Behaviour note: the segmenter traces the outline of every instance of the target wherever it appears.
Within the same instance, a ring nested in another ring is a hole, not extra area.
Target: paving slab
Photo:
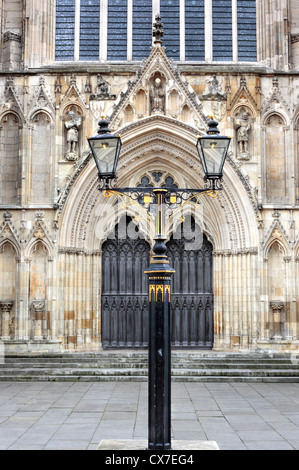
[[[78,383],[74,382],[62,383],[6,382],[0,386],[0,449],[85,449],[96,450],[101,441],[147,440],[147,383],[141,382]],[[278,450],[299,449],[299,384],[293,383],[276,384],[267,383],[263,384],[249,383],[178,383],[174,382],[172,386],[172,441],[216,441],[220,450]]]

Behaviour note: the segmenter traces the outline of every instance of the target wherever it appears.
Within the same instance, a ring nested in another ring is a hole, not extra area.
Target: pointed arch
[[[0,197],[0,204],[11,204],[16,205],[20,203],[21,195],[21,167],[22,169],[20,152],[21,134],[21,120],[19,115],[15,112],[8,111],[2,114],[0,120],[0,166],[2,170],[0,173],[1,190]]]
[[[145,90],[141,88],[141,89],[138,90],[136,94],[135,107],[136,114],[138,119],[145,117],[147,115],[148,111],[147,95]]]
[[[198,130],[184,123],[162,115],[155,115],[126,126],[121,129],[123,143],[118,172],[118,186],[133,186],[139,183],[134,177],[150,170],[155,171],[160,168],[170,171],[180,187],[204,187],[203,172],[196,154],[196,142]],[[236,249],[248,246],[253,247],[258,246],[257,223],[253,196],[247,181],[245,185],[245,177],[240,179],[241,173],[235,169],[234,163],[228,160],[224,170],[224,190],[218,192],[218,197],[214,199],[207,197],[202,198],[204,217],[207,232],[211,234],[216,249]],[[107,201],[98,190],[97,172],[93,160],[89,160],[80,173],[68,191],[68,197],[62,209],[59,225],[59,246],[83,246],[88,250],[95,249],[94,244],[96,240],[93,234],[100,208],[106,205],[107,210]],[[108,214],[108,219],[113,220]]]
[[[14,242],[10,240],[3,240],[0,244],[0,303],[6,304],[10,304],[10,308],[5,313],[1,311],[0,324],[0,337],[7,339],[14,337],[15,327],[16,300],[18,295],[18,286],[17,255],[17,251]]]
[[[16,257],[19,258],[21,254],[21,248],[17,240],[13,238],[5,238],[1,240],[0,241],[0,250],[2,250],[6,243],[9,243],[15,251],[16,253]]]
[[[270,111],[264,116],[262,129],[264,134],[263,142],[264,148],[264,163],[263,174],[265,185],[264,184],[265,197],[266,201],[274,203],[284,201],[285,203],[289,195],[288,172],[287,170],[289,158],[287,141],[288,143],[289,126],[287,126],[287,117],[282,113],[274,111]]]
[[[30,304],[35,300],[47,300],[48,280],[48,265],[49,253],[47,247],[43,241],[37,240],[32,246],[30,252],[30,262],[29,285],[29,296]]]
[[[290,248],[289,243],[286,237],[286,234],[280,222],[274,222],[267,235],[264,244],[264,259],[268,259],[269,252],[274,244],[276,243],[280,248],[284,254],[284,256],[286,256],[290,255]]]
[[[298,103],[297,108],[295,113],[294,126],[294,159],[295,179],[295,199],[298,203],[299,199],[299,105]]]
[[[52,163],[53,157],[52,153],[54,146],[52,145],[55,135],[52,114],[46,110],[40,109],[35,112],[31,115],[30,138],[31,145],[30,152],[30,177],[27,182],[29,198],[29,202],[40,204],[49,204],[52,198],[51,189],[54,166]]]

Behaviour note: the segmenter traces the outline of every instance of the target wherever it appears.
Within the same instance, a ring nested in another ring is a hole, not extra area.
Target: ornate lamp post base
[[[165,272],[157,271],[147,271],[149,282],[149,381],[148,390],[149,412],[148,431],[149,429],[148,444],[148,450],[156,450],[171,449],[171,340],[171,328],[170,301],[171,279],[172,272]]]
[[[164,212],[165,196],[168,191],[162,188],[153,190],[156,197],[157,203],[156,229],[158,234],[155,238],[154,254],[150,266],[145,272],[148,276],[149,282],[149,379],[148,402],[149,406],[148,425],[148,450],[167,450],[171,449],[171,306],[170,302],[171,296],[171,278],[175,271],[170,267],[166,254],[167,249],[165,244],[164,225]]]

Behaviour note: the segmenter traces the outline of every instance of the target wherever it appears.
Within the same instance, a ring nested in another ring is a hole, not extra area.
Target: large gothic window
[[[169,57],[175,60],[188,61],[256,61],[256,0],[162,0],[158,1],[152,0],[56,0],[56,60],[128,61],[139,60],[148,57],[152,43],[152,26],[155,15],[160,13],[164,27],[163,44]]]

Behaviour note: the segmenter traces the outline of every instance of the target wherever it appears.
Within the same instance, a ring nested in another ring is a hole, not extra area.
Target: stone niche
[[[270,301],[270,305],[272,320],[272,334],[273,332],[272,339],[274,340],[278,340],[278,341],[283,339],[284,324],[285,322],[284,302],[282,301],[277,301],[273,300],[275,301]]]

